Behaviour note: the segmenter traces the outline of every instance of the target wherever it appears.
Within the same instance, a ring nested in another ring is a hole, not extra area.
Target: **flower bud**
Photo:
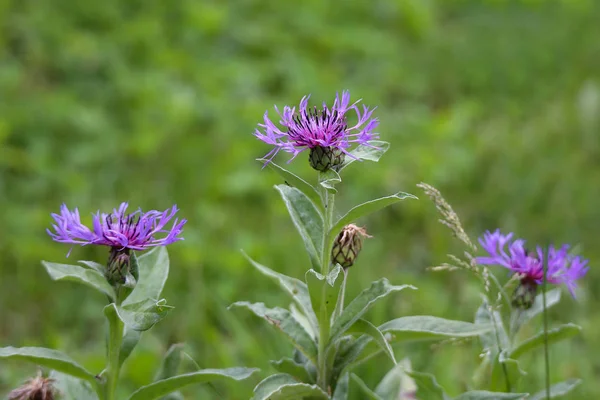
[[[310,149],[309,158],[310,165],[316,170],[323,172],[331,168],[335,170],[340,167],[344,163],[345,155],[339,148],[330,146],[331,147],[322,147],[318,146]]]
[[[127,279],[126,279],[129,274],[130,262],[130,250],[126,248],[122,249],[114,247],[110,249],[110,254],[105,275],[107,280],[112,286],[116,286],[118,284],[125,284]]]
[[[525,278],[520,280],[520,282],[513,294],[512,301],[513,307],[523,310],[527,310],[533,306],[537,292],[538,284],[534,280]]]
[[[53,386],[54,379],[48,378],[43,378],[40,373],[37,377],[29,379],[20,387],[11,391],[8,395],[8,400],[55,400],[55,389]]]
[[[338,235],[332,248],[331,259],[333,264],[338,263],[344,268],[348,268],[353,265],[362,248],[362,242],[365,237],[372,237],[367,234],[365,229],[357,226],[353,224],[349,224],[343,228],[343,229]]]

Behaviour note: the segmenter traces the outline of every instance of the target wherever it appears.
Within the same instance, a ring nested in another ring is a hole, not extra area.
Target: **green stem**
[[[118,315],[109,316],[109,319],[108,352],[108,356],[106,372],[105,400],[116,400],[116,392],[120,369],[120,350],[122,345],[124,324],[118,316]],[[116,311],[113,307],[113,311],[116,315]]]
[[[330,322],[327,310],[326,300],[327,290],[327,280],[324,279],[321,294],[321,308],[318,313],[319,325],[318,365],[317,368],[318,374],[317,379],[317,383],[323,390],[328,391],[328,379],[327,356],[326,351],[329,340],[330,328]],[[331,228],[332,224],[335,196],[326,190],[324,192],[324,206],[325,210],[323,232],[323,237],[321,249],[321,274],[326,277],[329,273],[330,261],[330,236],[329,232]]]
[[[550,384],[550,364],[549,360],[548,329],[548,321],[547,310],[546,297],[547,275],[547,270],[543,265],[543,284],[542,291],[543,312],[544,334],[544,341],[545,363],[545,375],[546,395],[547,399],[551,399]]]

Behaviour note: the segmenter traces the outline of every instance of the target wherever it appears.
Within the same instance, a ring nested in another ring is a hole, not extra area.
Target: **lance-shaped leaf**
[[[319,173],[319,184],[328,191],[333,194],[337,193],[337,188],[336,190],[335,185],[341,183],[341,177],[336,171],[332,169],[325,170],[327,171]]]
[[[392,286],[385,277],[372,283],[370,287],[364,290],[345,308],[341,314],[335,321],[331,330],[331,334],[330,343],[332,343],[345,332],[359,319],[368,311],[375,301],[386,296],[391,293],[400,291],[407,288],[416,289],[414,286],[408,285]]]
[[[476,324],[462,321],[452,320],[430,316],[408,316],[399,318],[386,322],[380,326],[379,330],[383,332],[390,332],[394,334],[393,342],[416,340],[425,340],[444,339],[452,337],[462,338],[476,336],[489,332],[494,328],[490,325]]]
[[[160,380],[142,387],[133,393],[128,400],[152,400],[168,394],[188,385],[204,383],[220,379],[232,379],[238,381],[246,379],[258,370],[254,368],[248,368],[237,367],[226,369],[206,369],[179,375]]]
[[[298,189],[302,192],[314,203],[315,207],[320,208],[322,203],[321,197],[316,189],[310,184],[301,178],[291,172],[276,164],[271,161],[267,165],[279,174],[289,186],[294,187]],[[263,164],[268,160],[265,159],[259,159]]]
[[[438,383],[433,375],[419,372],[412,371],[407,373],[415,382],[417,386],[416,398],[420,399],[437,400],[449,400],[450,398],[444,391],[442,387]]]
[[[518,386],[522,378],[527,373],[520,368],[518,361],[507,357],[507,351],[505,350],[498,355],[498,359],[492,365],[491,381],[489,387],[490,390],[497,391],[503,391],[508,392],[510,388],[518,387]]]
[[[555,384],[550,387],[550,398],[557,398],[566,395],[581,383],[581,379],[571,379]],[[546,400],[546,391],[545,389],[536,393],[527,399],[529,400]]]
[[[581,331],[581,327],[570,323],[548,330],[547,334],[549,345],[556,342],[578,335]],[[544,332],[541,332],[536,335],[518,344],[510,353],[509,358],[516,359],[522,355],[536,348],[544,345]]]
[[[318,324],[316,316],[312,308],[309,292],[307,285],[301,280],[284,275],[274,271],[267,267],[255,261],[242,251],[242,253],[247,259],[259,272],[275,281],[280,287],[288,293],[300,308],[300,309],[308,319],[315,333],[318,332]]]
[[[480,339],[484,349],[489,349],[491,358],[495,360],[501,350],[509,348],[510,342],[500,314],[498,311],[492,311],[485,297],[482,304],[477,310],[475,318],[475,324],[493,328],[492,331],[488,330],[480,335]]]
[[[302,238],[311,261],[313,268],[319,269],[321,265],[320,257],[323,237],[323,217],[314,204],[307,196],[298,189],[285,185],[277,185],[274,187],[278,190],[282,197],[295,226],[300,234]]]
[[[350,365],[357,359],[371,341],[371,337],[367,335],[363,335],[356,339],[355,339],[350,336],[342,338],[334,360],[333,375],[338,376]]]
[[[282,373],[288,374],[294,377],[297,381],[307,383],[315,383],[313,378],[308,372],[303,364],[297,362],[291,358],[283,358],[276,361],[270,361],[270,364],[278,371]]]
[[[119,355],[120,364],[123,364],[124,362],[129,356],[137,345],[141,337],[141,331],[135,330],[125,325],[124,331],[123,338]]]
[[[139,271],[139,278],[131,294],[123,301],[122,305],[125,306],[145,301],[150,299],[156,301],[159,299],[169,274],[169,257],[165,246],[159,246],[136,258]]]
[[[358,160],[367,160],[375,162],[378,162],[381,157],[388,150],[390,146],[388,142],[376,140],[369,141],[369,146],[363,145],[362,144],[356,147],[354,150],[350,151],[350,154],[356,158],[346,156],[343,164],[340,169],[341,170],[354,162]]]
[[[318,313],[324,306],[328,316],[322,320],[329,321],[336,305],[342,279],[339,274],[343,274],[342,269],[338,264],[336,267],[330,271],[326,277],[312,269],[308,270],[305,276],[310,295],[310,299],[313,307]],[[325,287],[325,305],[322,304],[323,298],[323,287]]]
[[[352,379],[357,385],[361,390],[365,397],[362,397],[366,399],[377,400],[385,400],[370,389],[362,379],[352,372],[350,375]]]
[[[317,355],[317,347],[315,342],[311,336],[296,319],[295,320],[289,311],[278,307],[272,309],[268,308],[262,303],[251,303],[242,301],[234,303],[229,307],[244,307],[250,310],[256,315],[264,319],[284,333],[291,341],[297,349],[316,365]]]
[[[543,294],[538,294],[535,299],[533,304],[531,308],[524,310],[518,310],[512,311],[518,313],[515,321],[511,327],[511,332],[514,334],[518,332],[519,328],[532,319],[543,312]],[[559,302],[561,297],[561,289],[557,288],[546,292],[546,308],[550,308]]]
[[[453,400],[519,400],[527,398],[528,393],[509,393],[501,392],[479,391],[469,391],[458,396]]]
[[[331,400],[348,400],[349,390],[349,373],[345,373],[337,382],[334,393]]]
[[[118,316],[128,328],[139,331],[145,331],[149,329],[165,317],[173,307],[167,305],[165,299],[157,300],[159,301],[147,299],[147,300],[136,303],[124,305],[124,306],[116,308]]]
[[[90,400],[98,400],[98,397],[89,382],[55,370],[52,370],[48,377],[54,380],[53,385],[58,391],[60,394],[60,398],[65,399]]]
[[[101,273],[94,269],[90,269],[75,265],[61,264],[42,261],[42,263],[52,280],[58,281],[60,280],[77,282],[93,288],[107,295],[113,301],[115,297],[115,293],[113,288],[107,281],[105,277]]]
[[[175,376],[178,374],[179,368],[183,355],[183,344],[173,344],[166,353],[154,378],[155,382]],[[160,400],[176,400],[183,399],[183,395],[178,391],[169,393]]]
[[[26,361],[32,363],[70,375],[90,382],[96,384],[95,376],[66,355],[56,350],[38,347],[25,347],[17,348],[9,346],[9,347],[0,348],[0,359],[13,359]]]
[[[266,378],[257,385],[254,390],[254,395],[252,400],[278,400],[301,399],[308,398],[316,400],[329,400],[329,395],[316,385],[298,382],[293,376],[286,374],[276,374]]]
[[[357,219],[367,215],[402,200],[409,198],[418,199],[415,196],[407,193],[399,192],[399,193],[389,196],[369,201],[354,207],[338,220],[330,230],[330,235],[335,238],[343,228]]]
[[[382,350],[390,359],[395,366],[396,362],[393,350],[381,331],[375,326],[369,322],[363,319],[358,319],[347,332],[352,333],[361,333],[369,335],[379,346]]]

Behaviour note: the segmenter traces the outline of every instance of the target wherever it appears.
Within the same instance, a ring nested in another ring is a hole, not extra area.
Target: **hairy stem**
[[[547,268],[543,265],[543,281],[542,292],[543,312],[544,334],[544,342],[545,364],[545,377],[546,395],[547,399],[551,399],[550,388],[550,367],[549,356],[548,333],[548,320],[546,299],[547,273]]]
[[[116,392],[120,369],[120,351],[123,339],[123,334],[124,324],[117,315],[109,325],[109,334],[107,339],[108,355],[106,374],[105,399],[108,400],[116,400]]]

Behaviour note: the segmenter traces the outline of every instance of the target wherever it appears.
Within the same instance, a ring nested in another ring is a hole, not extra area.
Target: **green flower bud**
[[[334,147],[315,147],[310,149],[309,158],[310,165],[316,170],[323,172],[329,169],[337,170],[343,163],[345,158],[345,154],[338,148]]]
[[[127,280],[127,276],[131,274],[129,273],[131,257],[130,254],[130,249],[126,248],[122,249],[111,247],[110,254],[105,275],[108,282],[113,286],[120,284],[125,284]]]
[[[519,284],[513,293],[512,302],[513,307],[524,310],[531,308],[533,306],[537,292],[538,284],[534,280],[525,278],[521,280]]]
[[[353,224],[349,224],[343,228],[343,229],[338,235],[332,248],[331,257],[332,264],[338,263],[344,268],[348,268],[353,265],[362,248],[362,242],[365,237],[372,237],[367,234],[365,229],[357,226]]]

